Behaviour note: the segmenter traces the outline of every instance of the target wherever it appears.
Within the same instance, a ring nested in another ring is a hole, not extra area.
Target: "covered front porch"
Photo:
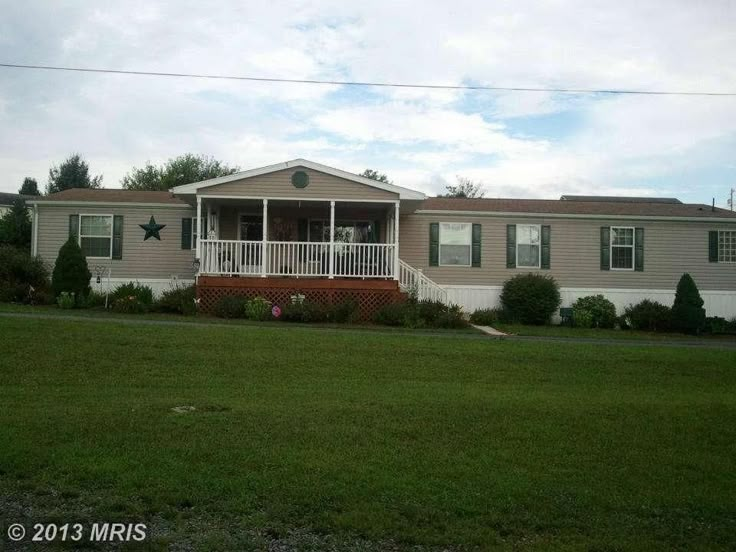
[[[262,277],[392,279],[399,280],[399,201],[350,201],[307,199],[210,198],[197,196],[197,223],[193,224],[198,276],[233,276]],[[204,229],[199,236],[198,228]]]

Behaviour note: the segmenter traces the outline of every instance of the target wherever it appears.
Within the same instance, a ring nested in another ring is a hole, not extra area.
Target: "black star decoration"
[[[139,224],[140,227],[145,230],[145,234],[144,241],[145,241],[152,237],[160,241],[160,237],[159,232],[167,225],[161,225],[156,223],[154,218],[152,215],[148,224]]]

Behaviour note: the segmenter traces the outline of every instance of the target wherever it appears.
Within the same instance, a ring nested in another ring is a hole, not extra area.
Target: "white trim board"
[[[111,292],[119,285],[131,282],[136,282],[151,287],[155,298],[160,297],[163,292],[178,286],[183,287],[195,284],[195,277],[173,278],[138,278],[102,277],[99,285],[96,281],[96,276],[93,275],[90,282],[93,291],[101,293]]]
[[[395,185],[381,182],[322,164],[300,158],[276,164],[243,171],[229,175],[190,184],[174,187],[170,191],[175,194],[195,194],[201,189],[221,184],[289,169],[302,167],[327,174],[392,193],[398,194],[400,199],[421,200],[427,198],[424,193]]]
[[[562,300],[561,307],[569,307],[578,298],[591,295],[602,294],[613,303],[620,314],[626,306],[636,303],[644,299],[654,300],[669,306],[674,301],[675,289],[645,289],[561,287],[560,292]],[[500,297],[503,286],[459,285],[441,285],[447,292],[448,301],[462,306],[466,311],[471,312],[480,308],[496,308],[500,306]],[[726,318],[736,317],[736,290],[700,290],[708,316],[720,316]]]
[[[190,210],[194,207],[184,202],[180,205],[165,203],[146,203],[126,202],[104,201],[66,201],[44,200],[32,200],[25,202],[30,205],[40,205],[53,207],[56,206],[62,207],[77,206],[81,207],[96,206],[114,207],[139,208],[158,208]]]

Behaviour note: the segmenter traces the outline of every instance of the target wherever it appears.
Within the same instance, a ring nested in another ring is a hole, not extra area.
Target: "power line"
[[[669,91],[661,90],[609,89],[561,88],[504,86],[468,85],[444,85],[357,81],[348,81],[259,77],[230,75],[162,72],[143,71],[36,65],[0,63],[0,67],[22,69],[111,74],[162,77],[228,80],[293,84],[329,85],[400,88],[446,90],[533,92],[579,94],[645,95],[688,96],[736,96],[736,92]]]

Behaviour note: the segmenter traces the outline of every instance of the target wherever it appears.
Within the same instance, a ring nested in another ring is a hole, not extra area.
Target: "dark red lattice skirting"
[[[400,292],[397,280],[320,279],[316,278],[264,278],[200,276],[197,283],[197,295],[200,300],[200,312],[211,313],[217,301],[224,296],[262,297],[278,305],[282,306],[291,300],[293,295],[304,295],[306,300],[328,305],[336,304],[353,297],[358,303],[360,320],[368,322],[381,307],[404,300],[404,294]]]

